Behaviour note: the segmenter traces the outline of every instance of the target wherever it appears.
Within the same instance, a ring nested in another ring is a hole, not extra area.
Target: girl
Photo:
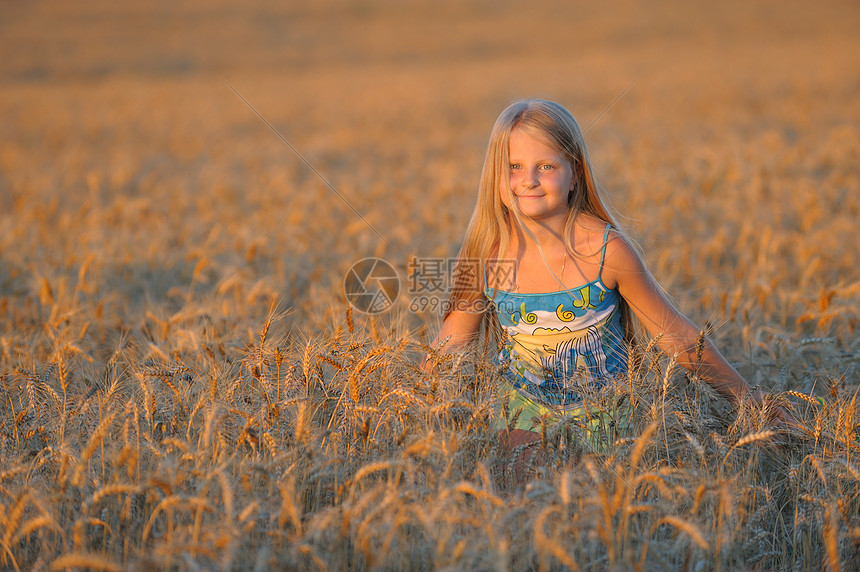
[[[632,320],[634,315],[651,336],[658,337],[659,347],[684,367],[694,371],[724,397],[735,403],[747,397],[761,403],[764,394],[754,391],[708,340],[701,344],[699,330],[670,303],[615,220],[595,182],[581,132],[573,116],[558,103],[534,99],[513,103],[500,114],[493,128],[481,177],[477,203],[460,252],[451,295],[442,327],[432,345],[438,351],[459,351],[477,338],[483,318],[488,315],[502,326],[503,347],[500,357],[507,366],[501,393],[508,406],[499,409],[496,422],[506,448],[537,442],[541,436],[534,431],[541,417],[557,420],[563,416],[594,419],[578,394],[586,387],[603,387],[628,374],[628,345],[633,339]],[[775,410],[778,423],[790,422],[783,410]],[[482,284],[457,278],[477,274]],[[435,361],[428,355],[422,367],[431,370]],[[465,273],[467,263],[478,267],[479,272]]]

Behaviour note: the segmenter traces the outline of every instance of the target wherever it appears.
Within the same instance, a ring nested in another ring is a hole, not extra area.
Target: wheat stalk
[[[823,534],[827,559],[826,560],[826,569],[832,572],[837,572],[841,569],[840,564],[838,545],[838,530],[839,524],[837,511],[833,505],[829,505],[826,510],[824,519]]]
[[[548,552],[558,560],[562,565],[571,570],[579,570],[578,564],[568,553],[565,549],[556,542],[547,536],[545,530],[545,522],[551,515],[561,512],[560,507],[554,506],[547,506],[538,515],[534,522],[533,527],[536,547],[540,557],[540,570],[542,571],[547,569],[544,553]]]
[[[685,533],[703,550],[709,550],[709,545],[699,529],[693,524],[681,518],[673,516],[664,516],[652,525],[651,530],[652,536],[659,526],[664,524],[668,524]]]
[[[137,485],[127,484],[118,484],[106,485],[95,491],[86,506],[93,506],[99,503],[104,497],[115,495],[134,494],[141,491],[141,487]]]
[[[82,568],[107,572],[120,572],[123,568],[119,565],[108,559],[100,555],[79,552],[75,552],[58,557],[52,562],[50,566],[51,571],[65,570],[69,569]]]

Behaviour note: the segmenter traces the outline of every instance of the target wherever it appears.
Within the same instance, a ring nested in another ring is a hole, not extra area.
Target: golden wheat
[[[173,8],[164,26],[128,27],[155,9],[87,4],[72,18],[60,5],[12,8],[0,45],[19,56],[2,60],[0,207],[0,455],[0,567],[16,569],[587,569],[849,569],[860,532],[857,455],[858,282],[856,248],[860,119],[848,70],[857,68],[856,5],[839,1],[824,11],[792,4],[768,11],[767,23],[736,2],[695,9],[672,1],[611,11],[552,5],[554,28],[537,43],[511,43],[497,30],[531,21],[528,13],[487,15],[485,6],[378,3],[248,7],[239,18],[227,4],[194,2]],[[499,412],[514,426],[520,413],[494,393],[500,372],[490,335],[469,355],[426,347],[440,316],[407,309],[424,294],[400,261],[453,257],[472,208],[485,138],[497,109],[529,92],[565,102],[583,122],[596,171],[648,256],[648,265],[682,310],[703,327],[685,359],[699,361],[711,341],[752,384],[781,395],[780,404],[798,417],[799,435],[775,435],[762,408],[728,405],[658,351],[660,333],[635,350],[629,375],[610,395],[585,395],[586,402],[616,423],[542,421],[537,444],[508,450],[498,440]],[[342,277],[354,260],[382,255],[401,272],[401,293],[385,314],[365,315],[346,303]],[[226,78],[332,186],[325,185],[222,81]],[[601,57],[569,56],[571,31]],[[425,353],[438,365],[432,374],[417,369]],[[447,39],[441,53],[419,30]],[[520,471],[516,459],[535,448]],[[749,53],[768,59],[762,71]],[[606,109],[631,80],[634,87]],[[631,28],[639,49],[628,50]]]

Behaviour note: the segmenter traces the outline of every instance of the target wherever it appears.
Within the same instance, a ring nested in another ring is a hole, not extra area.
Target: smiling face
[[[555,146],[545,139],[531,134],[520,128],[514,128],[510,135],[509,146],[509,179],[511,189],[520,212],[531,219],[542,220],[559,218],[563,221],[569,209],[568,200],[570,191],[574,188],[575,178],[572,167]],[[511,208],[512,200],[503,186],[500,190],[502,202],[506,207]]]

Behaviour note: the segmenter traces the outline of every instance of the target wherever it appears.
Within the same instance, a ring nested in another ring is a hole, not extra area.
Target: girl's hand
[[[436,370],[438,366],[438,362],[435,358],[431,357],[431,353],[428,352],[424,357],[422,361],[420,366],[420,370],[424,373],[428,374],[432,373]]]
[[[439,333],[430,345],[433,350],[433,354],[428,352],[423,359],[420,368],[424,373],[431,373],[437,368],[439,361],[439,352],[450,352],[462,349],[477,337],[483,317],[483,313],[466,312],[454,310],[449,313],[445,319]]]
[[[800,426],[796,419],[786,410],[782,407],[773,403],[775,399],[772,395],[758,390],[751,393],[750,397],[756,404],[766,408],[767,414],[767,423],[772,425],[781,430],[800,431]]]

